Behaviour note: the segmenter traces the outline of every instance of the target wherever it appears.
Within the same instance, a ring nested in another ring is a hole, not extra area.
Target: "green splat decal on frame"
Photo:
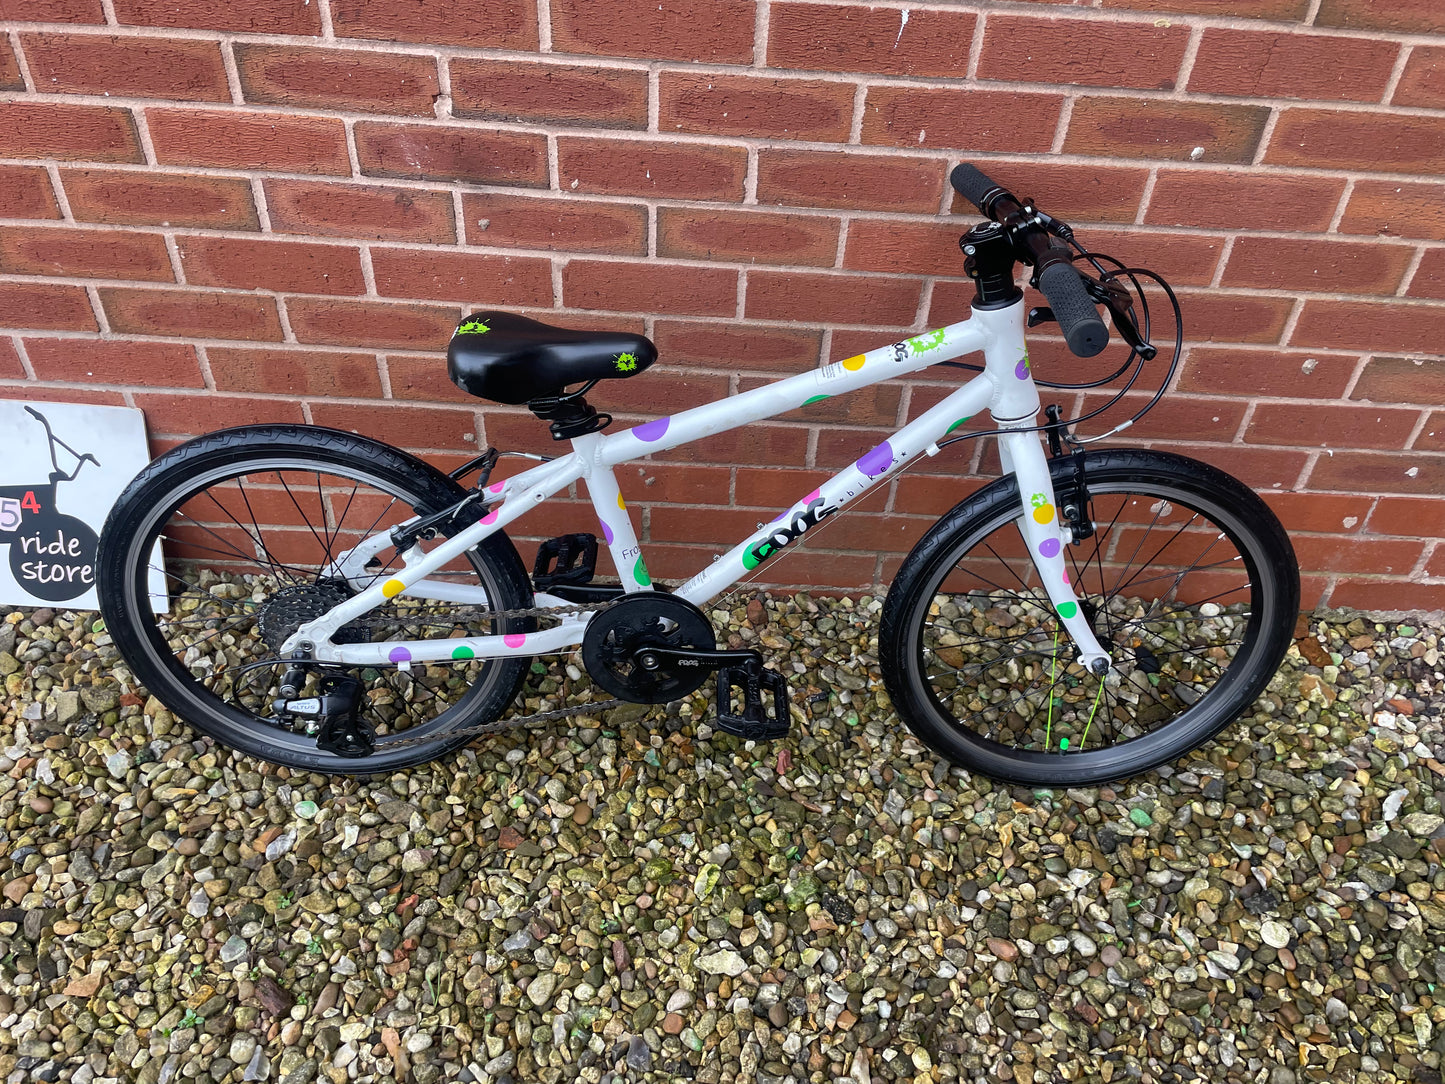
[[[633,578],[637,584],[644,586],[650,586],[651,581],[643,559],[640,555],[632,571]]]
[[[1033,508],[1041,508],[1048,503],[1047,497],[1041,493],[1034,493],[1030,498],[1030,503]]]
[[[927,332],[906,341],[914,353],[920,354],[943,346],[946,332],[943,328],[935,331]]]
[[[456,328],[456,334],[483,334],[489,332],[491,329],[484,321],[476,319],[468,319]]]
[[[1058,607],[1058,611],[1061,617],[1065,619],[1071,619],[1077,614],[1078,610],[1077,603],[1070,601],[1064,603]]]
[[[945,435],[952,432],[968,423],[971,420],[972,416],[967,416],[956,421],[945,431]]]
[[[637,369],[637,358],[631,353],[622,353],[616,358],[615,365],[618,372],[631,372]]]
[[[831,396],[826,394],[819,394],[806,399],[802,405],[805,406],[831,398]]]

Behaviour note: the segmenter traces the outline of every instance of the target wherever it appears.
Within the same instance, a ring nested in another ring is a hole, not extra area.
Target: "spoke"
[[[1118,584],[1110,597],[1115,597],[1122,593],[1143,572],[1152,567],[1162,553],[1199,517],[1199,513],[1194,513],[1191,518],[1174,531],[1165,541],[1161,547],[1153,553],[1147,561],[1141,563],[1138,571],[1125,582]],[[1126,562],[1125,571],[1129,568],[1130,564]],[[1141,538],[1140,548],[1144,540]]]
[[[260,534],[258,529],[256,535],[251,535],[215,498],[208,489],[206,495],[237,527],[253,539],[254,544],[261,546],[273,568],[277,567],[276,561]],[[257,519],[245,490],[244,477],[239,475],[236,479],[239,491],[254,525]],[[294,577],[290,577],[293,583],[301,582]],[[298,570],[303,576],[307,575],[303,570]]]
[[[318,564],[318,568],[324,568],[330,561],[330,546],[316,532],[309,519],[300,505],[281,471],[277,470],[277,476],[301,519],[314,538],[323,548],[323,560]],[[260,529],[257,524],[258,534]]]

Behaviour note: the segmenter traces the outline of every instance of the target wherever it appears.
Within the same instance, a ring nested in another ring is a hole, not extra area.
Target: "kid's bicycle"
[[[638,379],[657,357],[644,335],[560,329],[504,312],[478,312],[460,325],[447,350],[452,381],[481,399],[526,406],[572,449],[499,482],[489,476],[501,453],[491,448],[448,475],[396,448],[342,431],[295,425],[252,426],[204,435],[159,457],[131,483],[111,512],[100,542],[100,600],[109,631],[137,678],[177,715],[229,747],[308,772],[379,773],[435,759],[481,734],[522,722],[684,698],[717,673],[717,727],[756,741],[788,732],[787,684],[752,651],[721,650],[702,606],[918,458],[981,433],[958,430],[985,409],[993,416],[1004,474],[945,513],[910,552],[885,597],[878,647],[888,692],[905,724],[934,751],[971,770],[1030,785],[1084,784],[1125,777],[1168,762],[1206,741],[1253,705],[1284,656],[1299,607],[1298,568],[1279,521],[1252,491],[1211,465],[1138,447],[1093,451],[1072,427],[1105,409],[1067,420],[1052,406],[1041,424],[1039,387],[1095,387],[1128,374],[1115,404],[1155,355],[1145,282],[1163,292],[1177,324],[1173,354],[1158,391],[1118,432],[1159,401],[1179,360],[1178,302],[1159,276],[1083,250],[1067,226],[962,164],[950,179],[987,217],[960,239],[975,294],[968,320],[615,434],[585,396],[602,379]],[[940,365],[975,370],[975,376],[672,591],[653,585],[613,470],[620,464],[888,379]],[[567,534],[543,545],[530,578],[505,530],[527,511],[581,480],[622,583],[595,583],[596,533]],[[616,699],[510,720],[501,718],[519,691],[530,657],[577,649],[595,685]],[[1096,356],[1109,341],[1101,304],[1131,353],[1112,376],[1073,385],[1039,380],[1031,370],[1024,327],[1055,320],[1074,355]],[[1023,262],[1050,306],[1026,311],[1014,268]],[[164,573],[169,597],[152,595],[152,569]],[[982,368],[953,360],[980,351]]]

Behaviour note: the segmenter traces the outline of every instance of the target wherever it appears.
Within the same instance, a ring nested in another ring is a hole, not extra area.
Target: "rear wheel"
[[[907,726],[934,750],[966,768],[1012,782],[1049,786],[1097,783],[1129,776],[1167,763],[1211,738],[1252,705],[1278,667],[1289,644],[1299,602],[1298,568],[1288,538],[1270,509],[1246,486],[1206,464],[1164,453],[1124,449],[1086,453],[1086,475],[1094,534],[1065,547],[1069,578],[1099,641],[1111,657],[1111,669],[1102,679],[1077,663],[1078,650],[1047,599],[1016,523],[1021,507],[1016,479],[1009,475],[967,498],[933,526],[906,559],[886,599],[880,630],[881,662],[889,694]],[[1073,500],[1072,459],[1052,461],[1053,481],[1060,508]]]
[[[148,467],[121,495],[102,532],[99,559],[101,609],[118,648],[140,681],[178,716],[225,745],[266,760],[310,771],[346,774],[385,772],[429,761],[467,743],[447,732],[497,718],[516,695],[526,669],[519,659],[349,669],[362,686],[360,717],[376,734],[374,754],[348,759],[317,748],[316,739],[274,708],[287,665],[277,655],[281,644],[298,628],[401,565],[399,553],[388,544],[350,582],[329,565],[361,542],[416,516],[445,508],[465,495],[460,486],[430,466],[391,447],[340,431],[294,426],[264,426],[212,433],[169,452]],[[500,620],[494,613],[532,605],[527,573],[510,541],[499,531],[429,579],[481,586],[484,595],[465,604],[399,596],[341,628],[336,642],[414,640],[527,631],[522,619]],[[313,697],[330,669],[311,669],[298,696]]]

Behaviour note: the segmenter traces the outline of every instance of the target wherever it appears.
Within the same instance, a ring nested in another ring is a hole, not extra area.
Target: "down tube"
[[[808,494],[750,537],[713,562],[711,566],[682,585],[675,593],[700,606],[745,577],[825,517],[831,515],[901,469],[949,431],[959,427],[988,406],[993,387],[985,377],[977,377],[865,454],[816,490]]]

